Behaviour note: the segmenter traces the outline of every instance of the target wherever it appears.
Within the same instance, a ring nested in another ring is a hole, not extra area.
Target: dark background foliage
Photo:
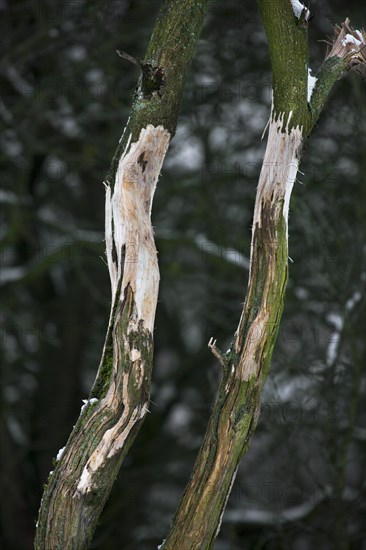
[[[116,47],[143,58],[159,5],[158,0],[60,1],[1,1],[1,194],[1,333],[2,461],[1,484],[1,548],[13,550],[30,550],[43,485],[59,448],[64,446],[97,370],[110,306],[109,278],[104,259],[104,189],[102,181],[129,113],[131,98],[138,76],[137,68],[116,57]],[[256,3],[231,0],[212,3],[186,86],[176,136],[170,148],[156,192],[153,217],[161,271],[161,285],[155,332],[155,359],[151,411],[126,461],[100,521],[93,547],[100,549],[149,550],[162,541],[192,468],[210,412],[221,372],[206,344],[212,335],[226,351],[237,324],[246,289],[252,212],[265,141],[260,139],[269,116],[271,77],[267,46]],[[250,450],[242,463],[227,508],[216,548],[222,550],[251,549],[366,549],[366,536],[362,518],[365,508],[365,420],[361,403],[365,395],[364,239],[365,235],[365,83],[351,74],[338,83],[307,146],[290,209],[290,276],[285,309],[271,371],[264,393],[260,422]],[[313,18],[310,25],[311,65],[316,70],[326,54],[324,40],[347,15],[356,28],[365,25],[359,1],[310,1]]]

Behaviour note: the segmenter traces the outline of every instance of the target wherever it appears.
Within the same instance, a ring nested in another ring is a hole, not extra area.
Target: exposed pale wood
[[[273,114],[270,124],[267,146],[258,185],[253,222],[250,275],[245,303],[233,344],[228,352],[220,360],[225,366],[217,398],[192,476],[180,503],[170,531],[161,549],[170,550],[184,547],[194,550],[210,548],[218,532],[228,497],[241,459],[247,450],[258,419],[261,390],[267,375],[281,315],[287,278],[287,261],[288,257],[287,238],[288,206],[297,171],[303,138],[300,128],[290,126],[291,113],[287,116]],[[220,359],[219,351],[212,339],[209,344],[216,356]]]

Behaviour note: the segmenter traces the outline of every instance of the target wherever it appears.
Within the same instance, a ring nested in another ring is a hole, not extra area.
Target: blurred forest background
[[[138,69],[115,55],[116,47],[143,58],[160,2],[156,0],[1,1],[1,204],[1,396],[2,400],[1,549],[30,550],[42,489],[58,450],[63,447],[94,379],[102,349],[110,305],[110,283],[104,256],[104,177],[129,114],[131,99],[138,77]],[[267,45],[256,1],[212,2],[185,89],[177,133],[169,151],[155,195],[153,216],[161,273],[161,284],[155,331],[155,358],[151,411],[124,465],[98,527],[92,548],[107,550],[149,550],[163,540],[191,470],[208,421],[221,370],[206,346],[211,335],[225,351],[237,326],[246,290],[252,215],[257,182],[266,140],[260,140],[270,112],[271,76]],[[260,421],[249,452],[240,467],[215,548],[219,550],[301,550],[366,549],[365,506],[365,379],[364,249],[366,209],[365,82],[350,74],[337,84],[305,151],[290,210],[290,274],[285,309],[270,375],[265,388]],[[323,60],[332,25],[349,17],[355,29],[365,25],[365,11],[359,1],[310,1],[312,16],[309,33],[311,66],[315,71]]]

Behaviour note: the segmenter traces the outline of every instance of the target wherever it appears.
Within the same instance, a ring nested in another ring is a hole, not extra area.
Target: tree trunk
[[[260,0],[260,7],[269,44],[273,74],[273,101],[267,146],[259,181],[254,212],[251,251],[251,265],[247,292],[242,314],[231,348],[224,356],[211,339],[209,346],[224,368],[216,401],[197,460],[166,539],[160,547],[165,550],[187,549],[202,550],[211,548],[219,531],[222,518],[240,461],[248,449],[258,419],[261,392],[267,376],[282,314],[288,270],[288,234],[287,229],[290,198],[298,169],[302,146],[318,118],[326,98],[336,79],[346,70],[354,65],[358,67],[365,63],[361,46],[353,48],[353,37],[365,43],[365,33],[350,30],[347,19],[341,28],[337,28],[332,49],[319,72],[313,93],[310,88],[313,83],[308,75],[307,28],[310,13],[306,8],[295,10],[300,2],[293,2],[293,11],[289,0]]]
[[[153,330],[159,283],[159,271],[150,216],[153,197],[157,181],[170,140],[174,134],[181,96],[193,53],[202,28],[208,0],[166,0],[163,4],[144,61],[140,64],[142,72],[135,95],[131,115],[116,151],[106,182],[106,243],[108,264],[112,289],[112,305],[105,345],[96,379],[88,399],[64,449],[59,455],[54,470],[50,475],[42,497],[34,548],[47,550],[86,549],[92,538],[97,522],[121,465],[140,427],[149,405],[153,349]],[[122,57],[134,59],[123,52]]]

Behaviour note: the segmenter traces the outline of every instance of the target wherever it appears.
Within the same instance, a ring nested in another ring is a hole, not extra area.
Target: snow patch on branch
[[[342,333],[345,323],[345,315],[338,313],[331,312],[327,316],[327,321],[333,325],[334,329],[327,348],[326,357],[326,365],[329,367],[333,367],[337,359]],[[353,294],[347,301],[345,305],[345,312],[346,316],[352,313],[355,308],[362,299],[362,294],[357,289]]]
[[[316,77],[311,75],[311,70],[309,67],[308,72],[308,76],[307,95],[307,102],[310,103],[311,98],[313,90],[316,84],[317,80],[317,78]]]
[[[27,269],[23,266],[15,266],[11,267],[3,267],[1,271],[0,282],[0,286],[10,282],[14,282],[22,279],[26,276],[27,272]]]
[[[274,512],[260,509],[249,509],[245,510],[237,509],[228,510],[225,514],[224,522],[226,523],[240,525],[260,525],[262,526],[281,525],[288,522],[300,521],[305,518],[326,498],[326,494],[319,494],[317,493],[307,501],[293,507]]]
[[[343,46],[350,45],[352,50],[358,50],[361,46],[365,44],[362,35],[360,31],[356,30],[355,32],[359,38],[359,39],[355,36],[350,34],[346,34],[345,38],[341,41]]]
[[[310,10],[303,4],[298,0],[291,0],[291,3],[295,18],[296,16],[299,20],[302,16],[305,21],[308,21],[310,17]]]
[[[198,234],[194,239],[195,243],[204,253],[216,256],[228,262],[239,266],[244,268],[244,269],[248,270],[250,265],[250,260],[244,255],[239,251],[233,248],[229,248],[218,245],[210,240],[202,234]]]
[[[90,405],[88,404],[94,404],[98,402],[98,399],[96,398],[93,398],[89,399],[84,399],[82,400],[83,404],[81,408],[80,414],[81,413]]]
[[[56,457],[56,461],[59,461],[61,458],[64,452],[66,446],[65,446],[59,450]]]

